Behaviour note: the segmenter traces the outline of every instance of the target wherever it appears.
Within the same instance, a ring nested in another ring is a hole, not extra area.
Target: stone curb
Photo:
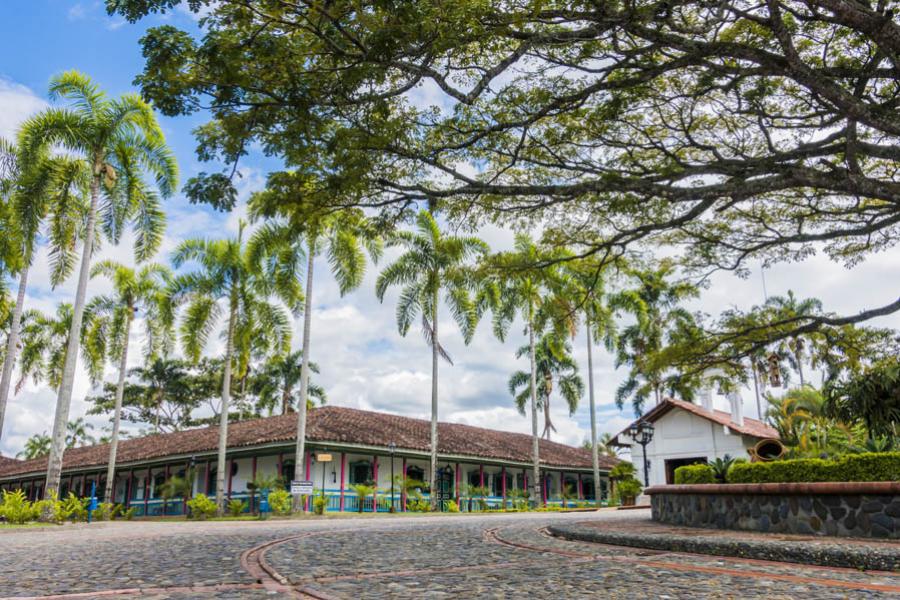
[[[680,535],[667,533],[655,534],[628,533],[605,531],[589,526],[567,525],[551,525],[547,529],[551,535],[569,540],[658,550],[796,563],[829,567],[843,567],[856,569],[900,572],[900,544],[895,548],[857,544],[841,544],[839,540],[808,543],[800,541],[758,540],[727,538],[698,535]]]

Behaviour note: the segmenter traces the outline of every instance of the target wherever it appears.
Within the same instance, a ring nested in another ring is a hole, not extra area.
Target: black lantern
[[[646,447],[652,440],[655,432],[654,427],[649,421],[640,421],[632,424],[629,429],[629,434],[634,442],[642,446],[643,456],[643,464],[645,487],[649,487],[649,462],[647,456]]]

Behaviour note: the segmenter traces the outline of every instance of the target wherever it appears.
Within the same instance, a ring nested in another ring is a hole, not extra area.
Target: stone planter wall
[[[797,484],[716,484],[655,486],[644,491],[652,497],[652,519],[674,525],[779,533],[900,539],[900,482],[827,483]]]

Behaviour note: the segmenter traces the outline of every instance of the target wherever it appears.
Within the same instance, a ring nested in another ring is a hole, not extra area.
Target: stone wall
[[[656,486],[645,491],[652,496],[652,518],[657,521],[676,525],[762,532],[900,539],[900,484],[893,482],[871,483],[748,484],[727,484]]]

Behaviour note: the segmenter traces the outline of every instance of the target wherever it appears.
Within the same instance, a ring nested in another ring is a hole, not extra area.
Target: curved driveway
[[[571,520],[623,521],[646,518],[645,511],[606,511],[597,513],[431,516],[252,522],[126,522],[0,531],[0,600],[7,598],[321,598],[525,598],[529,600],[575,598],[814,598],[900,598],[900,575],[662,552],[565,541],[548,536],[543,530],[550,523]]]

